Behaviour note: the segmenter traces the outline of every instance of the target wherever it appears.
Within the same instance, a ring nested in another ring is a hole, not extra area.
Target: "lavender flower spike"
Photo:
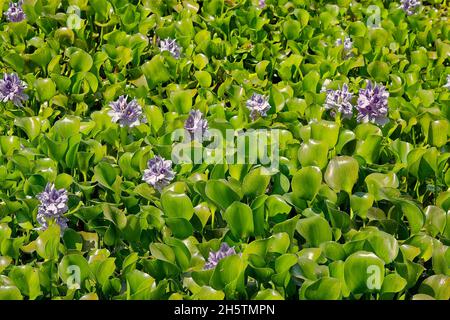
[[[11,1],[8,9],[5,13],[5,15],[9,22],[20,22],[26,18],[26,16],[22,8],[23,2],[23,0],[20,0],[16,3],[12,2]]]
[[[349,93],[347,84],[344,84],[342,89],[334,90],[326,90],[327,94],[325,103],[324,107],[328,110],[331,110],[331,115],[335,117],[337,112],[344,118],[351,118],[353,114],[353,107],[351,103],[351,99],[353,98],[353,95],[350,91]]]
[[[204,266],[204,269],[207,270],[215,268],[221,259],[231,255],[236,254],[235,249],[224,242],[225,243],[222,243],[220,248],[218,251],[214,252],[210,251],[208,259]]]
[[[416,9],[421,5],[421,2],[418,0],[401,0],[401,7],[405,12],[407,15],[411,15],[415,13]]]
[[[9,74],[5,73],[3,76],[3,79],[0,79],[0,102],[4,102],[13,101],[14,105],[22,107],[22,102],[28,99],[28,96],[23,92],[27,87],[26,83],[20,80],[17,74],[13,73]]]
[[[202,140],[207,134],[208,128],[208,124],[207,120],[203,118],[203,113],[199,110],[191,110],[189,116],[186,121],[184,125],[185,130],[190,134],[191,138]]]
[[[108,115],[111,116],[113,122],[118,122],[121,127],[127,126],[129,127],[133,127],[138,125],[142,122],[147,122],[143,116],[142,108],[134,98],[131,102],[127,102],[127,96],[122,95],[117,100],[110,103],[111,110],[108,111]]]
[[[250,116],[253,121],[257,119],[260,116],[265,117],[267,114],[267,112],[271,107],[268,101],[267,97],[260,94],[254,93],[251,97],[251,98],[247,100],[246,105],[246,106],[250,111]]]
[[[360,122],[371,122],[383,125],[388,122],[388,106],[387,102],[388,102],[389,93],[383,85],[372,84],[369,80],[365,89],[360,89],[356,108],[359,113],[356,119]]]
[[[149,184],[155,188],[160,191],[171,182],[175,178],[175,174],[172,170],[172,160],[166,160],[160,156],[156,156],[147,162],[148,169],[145,169],[142,180]]]
[[[48,221],[53,219],[60,227],[63,232],[67,227],[67,221],[69,220],[62,215],[67,212],[68,208],[67,204],[68,200],[68,195],[67,190],[63,189],[55,189],[54,183],[47,183],[47,184],[43,192],[37,195],[37,199],[41,202],[38,208],[37,220],[41,226],[40,226],[39,230],[44,230],[48,228]]]
[[[447,83],[442,87],[449,89],[450,91],[450,74],[448,75],[447,76]]]
[[[160,44],[159,46],[161,51],[169,51],[172,56],[176,59],[180,58],[181,52],[181,48],[177,43],[175,39],[174,39],[166,38],[168,39],[160,40]]]

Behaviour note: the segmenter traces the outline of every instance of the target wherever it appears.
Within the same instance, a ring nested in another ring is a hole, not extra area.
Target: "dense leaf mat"
[[[0,0],[0,209],[0,299],[450,299],[450,258],[449,81],[450,29],[447,0],[401,1],[223,0],[63,0],[28,0],[15,4]],[[226,163],[170,164],[174,142],[171,133],[183,128],[192,133],[215,129],[279,129],[280,165],[272,171],[257,163],[241,164]]]

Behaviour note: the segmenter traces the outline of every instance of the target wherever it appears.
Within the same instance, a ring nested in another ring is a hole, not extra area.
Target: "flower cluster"
[[[337,112],[344,118],[351,118],[353,114],[353,107],[351,101],[353,97],[353,93],[349,92],[347,84],[344,84],[342,89],[335,90],[329,89],[331,90],[326,90],[327,94],[325,103],[324,107],[328,110],[331,110],[331,115],[335,117]]]
[[[168,39],[160,40],[159,46],[161,51],[167,51],[176,59],[180,58],[181,54],[181,48],[177,43],[175,39],[174,39],[166,38]]]
[[[20,0],[16,3],[12,2],[11,1],[8,9],[5,13],[5,15],[9,22],[20,22],[26,18],[26,16],[22,8],[23,2],[23,0]]]
[[[56,189],[53,183],[47,183],[47,184],[43,192],[37,195],[37,199],[41,202],[38,208],[37,219],[38,223],[39,221],[40,226],[39,230],[44,230],[48,228],[48,224],[49,220],[52,220],[58,224],[63,232],[67,227],[67,223],[68,219],[63,215],[68,209],[67,203],[68,201],[68,195],[67,190],[63,189]]]
[[[359,113],[356,119],[361,122],[374,122],[380,125],[385,124],[388,120],[388,107],[387,100],[388,102],[389,93],[383,85],[372,84],[369,80],[365,89],[360,89],[356,108]]]
[[[247,100],[246,105],[246,106],[250,111],[250,116],[252,120],[256,120],[259,116],[264,117],[268,114],[267,113],[271,107],[266,96],[260,94],[254,93],[251,97],[251,98]]]
[[[3,79],[0,79],[0,102],[5,102],[12,101],[14,105],[22,107],[22,103],[29,98],[24,92],[27,87],[25,83],[19,79],[18,75],[13,73],[9,74],[5,73],[3,76]]]
[[[145,169],[142,180],[155,188],[160,191],[171,182],[175,178],[175,174],[172,170],[172,160],[166,160],[160,156],[156,156],[149,160],[147,164],[148,169]]]
[[[229,246],[226,242],[222,243],[220,248],[218,251],[214,252],[211,251],[209,254],[208,259],[204,266],[204,269],[207,270],[212,269],[216,267],[220,260],[228,256],[230,256],[236,254],[236,252],[234,248]]]
[[[205,137],[207,136],[208,127],[208,123],[206,119],[203,118],[203,113],[199,110],[191,110],[189,116],[186,121],[184,125],[185,130],[189,133],[192,139],[196,139],[201,140]]]
[[[405,12],[407,15],[411,15],[415,13],[416,9],[421,5],[421,2],[418,0],[401,0],[401,7]]]
[[[262,9],[266,7],[266,3],[265,0],[259,0],[258,4],[260,9]]]
[[[111,108],[108,112],[108,114],[112,119],[113,122],[119,122],[119,125],[122,127],[126,126],[131,127],[139,125],[142,122],[147,122],[143,116],[142,108],[134,98],[131,102],[127,102],[127,96],[120,96],[117,100],[110,103],[109,105]]]
[[[337,39],[335,43],[336,46],[340,46],[343,45],[343,53],[346,58],[351,56],[352,55],[351,51],[353,47],[353,44],[350,37],[345,37],[344,41],[340,38]]]
[[[355,108],[358,112],[357,121],[362,122],[372,122],[383,126],[388,120],[388,101],[389,93],[383,85],[374,83],[374,84],[369,80],[365,89],[360,89],[357,101]],[[324,105],[325,109],[331,110],[331,115],[335,117],[338,112],[343,118],[351,118],[353,114],[353,107],[352,102],[353,94],[349,92],[347,84],[344,84],[343,87],[336,90],[326,90],[327,95]]]

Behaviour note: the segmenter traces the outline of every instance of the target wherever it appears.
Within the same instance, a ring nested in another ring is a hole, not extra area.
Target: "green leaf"
[[[19,118],[15,119],[14,124],[24,130],[30,140],[33,140],[40,134],[41,130],[41,119],[38,117],[21,117],[23,118]]]
[[[225,210],[224,217],[230,229],[234,236],[238,239],[245,239],[252,235],[254,230],[253,218],[253,214],[251,208],[247,205],[243,203],[235,201]]]
[[[325,181],[333,190],[338,191],[344,190],[351,195],[354,184],[358,181],[358,175],[359,167],[358,163],[354,158],[347,156],[339,156],[330,160],[324,176]]]
[[[450,298],[450,277],[445,275],[432,275],[424,280],[421,285],[419,289],[419,293],[426,294],[433,297],[438,300],[444,300],[448,301]]]
[[[314,247],[318,247],[321,243],[333,240],[332,239],[332,233],[331,228],[327,221],[319,215],[315,215],[307,218],[299,219],[296,226],[297,231],[302,237],[306,239],[307,243]]]
[[[246,174],[243,180],[242,187],[242,192],[246,195],[253,198],[263,194],[266,192],[266,189],[270,181],[271,177],[268,173],[264,167],[259,167]]]
[[[338,300],[341,295],[341,281],[338,279],[330,277],[324,277],[317,280],[307,287],[305,291],[305,297],[310,300]]]
[[[278,292],[272,289],[266,289],[264,290],[258,291],[258,293],[256,295],[252,300],[284,300],[283,296]]]
[[[23,300],[23,298],[21,294],[19,289],[15,286],[0,286],[0,300]]]
[[[92,67],[93,63],[93,60],[91,56],[86,52],[81,49],[77,49],[70,57],[69,63],[72,69],[77,72],[85,72],[89,71]]]
[[[36,240],[36,250],[39,255],[40,256],[45,259],[55,259],[58,255],[58,249],[60,242],[60,227],[56,224],[52,224],[43,232],[39,236]]]
[[[38,270],[28,265],[22,266],[16,266],[9,272],[9,276],[14,283],[20,290],[22,293],[30,298],[31,301],[35,299],[42,294],[40,289],[39,272]]]
[[[298,151],[298,158],[300,162],[303,167],[312,166],[318,166],[321,170],[325,168],[328,162],[328,144],[322,141],[309,140],[309,141],[303,143]]]
[[[182,218],[188,220],[190,220],[193,215],[194,211],[192,203],[189,197],[185,194],[176,193],[171,191],[165,191],[161,196],[161,202],[165,215],[170,218]]]
[[[312,200],[318,192],[321,185],[322,179],[322,173],[318,167],[309,166],[301,168],[293,177],[292,182],[292,190],[295,197],[304,198],[302,199]]]
[[[222,209],[224,210],[230,206],[234,201],[240,201],[240,196],[231,188],[227,182],[220,180],[208,180],[206,183],[205,190],[206,196],[210,199]]]

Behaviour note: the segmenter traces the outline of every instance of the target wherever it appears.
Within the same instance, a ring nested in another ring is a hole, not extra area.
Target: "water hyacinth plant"
[[[133,127],[138,125],[146,121],[143,115],[142,108],[134,98],[129,102],[127,102],[129,96],[125,96],[121,95],[117,100],[109,103],[110,109],[107,114],[111,117],[112,122],[118,123],[122,127]]]
[[[10,101],[16,106],[21,107],[23,106],[23,102],[27,100],[28,96],[23,92],[28,86],[22,81],[21,81],[17,74],[13,73],[10,74],[6,73],[3,75],[3,79],[0,79],[0,101],[5,103]]]
[[[343,53],[346,58],[350,57],[352,55],[351,51],[353,48],[353,43],[350,37],[345,37],[343,41],[342,38],[338,38],[335,43],[336,46],[343,46]]]
[[[5,0],[0,4],[0,300],[182,300],[214,299],[219,300],[450,300],[450,89],[448,1],[188,0],[129,1],[107,0]],[[276,311],[275,318],[287,318]]]
[[[40,225],[39,230],[44,230],[48,228],[49,221],[52,221],[56,223],[60,226],[62,233],[67,227],[67,223],[68,219],[64,215],[68,209],[68,194],[67,190],[63,189],[56,189],[54,183],[47,183],[44,191],[37,195],[37,198],[40,202],[37,215],[37,220]]]
[[[348,89],[348,84],[343,84],[342,89],[334,90],[326,90],[327,95],[326,96],[326,100],[324,106],[326,110],[331,110],[331,114],[334,118],[337,113],[344,118],[351,118],[353,114],[353,108],[352,101],[353,95]]]
[[[404,12],[408,15],[413,15],[421,4],[420,0],[401,0],[401,4],[400,5]]]
[[[207,270],[212,269],[216,267],[220,260],[231,255],[237,254],[234,248],[235,247],[230,247],[226,242],[222,243],[218,251],[214,252],[212,250],[209,254],[208,259],[204,266],[204,269]]]
[[[26,15],[22,9],[23,1],[24,0],[20,0],[16,2],[10,2],[9,7],[5,13],[4,14],[8,21],[11,22],[20,22],[25,19],[26,19]]]
[[[147,163],[147,169],[145,169],[142,179],[144,181],[153,187],[160,191],[171,182],[175,178],[175,174],[172,170],[172,160],[167,160],[159,156],[155,156],[154,158],[150,159]]]
[[[388,101],[389,93],[383,85],[374,83],[373,85],[370,79],[367,83],[366,88],[360,89],[356,107],[358,113],[357,117],[358,121],[363,122],[372,122],[380,125],[384,125],[388,120]]]
[[[167,38],[167,39],[160,40],[159,45],[161,51],[168,51],[175,59],[179,59],[181,55],[181,48],[178,44],[176,40],[174,39]]]
[[[268,114],[267,113],[271,107],[268,100],[268,97],[265,96],[257,93],[253,93],[253,95],[247,100],[246,105],[247,108],[250,112],[250,119],[255,120],[260,117],[264,117]]]
[[[208,124],[207,120],[203,118],[203,113],[199,110],[191,110],[187,119],[185,122],[184,126],[185,130],[190,134],[191,139],[203,140],[208,134]]]

